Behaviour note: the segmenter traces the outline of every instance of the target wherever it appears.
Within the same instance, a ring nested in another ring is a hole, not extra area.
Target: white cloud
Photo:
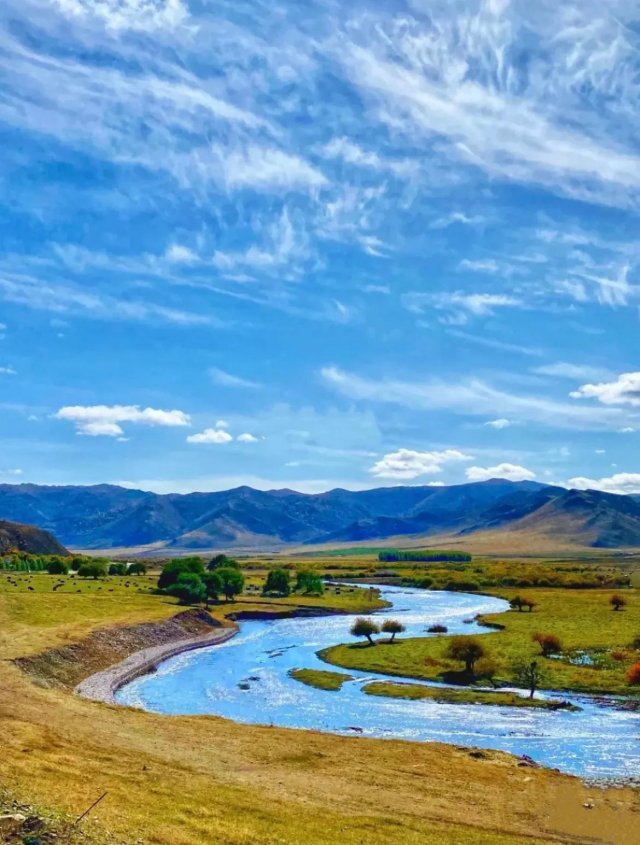
[[[185,23],[189,16],[188,8],[183,0],[50,0],[54,5],[71,18],[83,18],[103,23],[107,29],[150,31],[164,28],[171,30]]]
[[[252,443],[258,442],[259,438],[256,437],[250,433],[242,433],[237,438],[237,442]]]
[[[485,423],[485,427],[486,426],[493,428],[497,430],[501,430],[509,427],[513,425],[512,421],[508,419],[504,418],[497,418],[499,419],[492,420]]]
[[[257,383],[239,376],[230,373],[219,368],[210,368],[208,372],[210,377],[214,383],[224,387],[243,389],[254,389],[260,387]]]
[[[188,247],[174,243],[169,246],[166,252],[165,256],[170,263],[181,264],[190,264],[194,263],[198,260],[198,256]]]
[[[630,426],[626,426],[619,429],[619,433],[629,434],[634,433],[638,430],[634,427]]]
[[[17,374],[16,370],[11,367],[6,366],[2,366],[1,368],[0,366],[0,374],[7,375],[17,375]]]
[[[478,259],[474,260],[464,259],[459,263],[459,269],[464,270],[469,270],[475,272],[481,272],[491,274],[495,274],[499,272],[500,268],[497,262],[493,259]]]
[[[229,427],[229,423],[225,420],[223,419],[218,419],[215,424],[215,428],[220,428],[225,429]]]
[[[377,477],[410,480],[419,476],[440,473],[446,464],[470,460],[472,458],[457,450],[431,451],[422,452],[405,449],[400,449],[394,452],[387,454],[370,468],[370,473]]]
[[[509,463],[502,463],[495,466],[485,468],[476,466],[466,469],[466,475],[469,481],[473,482],[484,481],[496,478],[504,479],[512,481],[532,480],[536,477],[534,472],[522,466],[516,465]]]
[[[24,474],[23,470],[19,468],[12,468],[0,471],[0,476],[15,477],[19,477]]]
[[[412,292],[405,294],[402,298],[403,305],[411,312],[423,314],[433,307],[437,310],[450,312],[449,316],[444,318],[444,322],[453,325],[463,325],[468,321],[469,316],[482,317],[493,315],[498,308],[521,308],[525,306],[522,300],[511,295],[491,293],[466,293],[459,291],[428,294],[430,293]]]
[[[439,218],[430,224],[430,229],[445,229],[454,224],[471,225],[481,223],[483,218],[476,216],[469,216],[463,212],[454,212],[446,216]]]
[[[191,421],[189,415],[179,410],[163,410],[149,407],[113,405],[115,406],[97,405],[95,406],[67,406],[60,408],[54,416],[58,419],[70,421],[75,425],[77,434],[91,436],[121,437],[124,433],[121,424],[126,423],[168,427],[189,426]]]
[[[201,432],[187,437],[186,442],[193,444],[225,444],[233,441],[233,437],[223,428],[208,428]]]
[[[591,379],[605,378],[609,375],[608,371],[601,367],[575,364],[564,362],[557,363],[535,367],[532,371],[537,374],[566,379],[582,380]]]
[[[232,188],[244,188],[249,187],[260,190],[272,191],[294,189],[318,189],[327,184],[327,179],[322,173],[297,155],[288,153],[275,147],[268,147],[251,144],[245,147],[225,148],[213,145],[211,152],[219,171],[223,176],[225,183]]]
[[[629,405],[635,407],[640,407],[640,372],[622,373],[615,381],[595,384],[585,384],[569,395],[574,398],[594,398],[606,405]]]
[[[617,473],[609,477],[598,479],[594,479],[586,477],[577,477],[569,479],[569,483],[571,487],[579,489],[592,489],[617,494],[636,494],[640,493],[640,473],[626,473]]]
[[[571,402],[562,402],[531,394],[515,394],[498,389],[483,381],[473,378],[462,382],[435,380],[420,382],[407,382],[395,379],[369,378],[356,375],[332,366],[321,369],[321,376],[328,385],[351,401],[356,400],[376,402],[432,412],[444,410],[460,414],[486,417],[498,413],[517,422],[533,421],[559,428],[586,430],[593,429],[614,429],[624,421],[623,411],[613,408],[593,408],[581,407]]]

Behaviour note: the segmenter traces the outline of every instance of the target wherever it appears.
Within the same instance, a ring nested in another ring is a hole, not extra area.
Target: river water
[[[581,712],[551,711],[496,706],[447,704],[429,700],[411,701],[369,696],[360,690],[364,682],[388,676],[350,671],[355,681],[347,682],[339,692],[311,688],[287,676],[293,667],[343,671],[320,661],[315,651],[349,640],[349,629],[355,616],[329,616],[323,617],[241,622],[240,634],[222,645],[189,652],[163,662],[156,672],[137,679],[116,693],[118,702],[165,714],[209,714],[243,722],[331,732],[363,736],[420,741],[430,740],[529,755],[541,764],[586,777],[637,777],[640,772],[640,714],[602,705],[585,696],[545,693],[549,697],[567,698],[581,707]],[[386,614],[407,626],[406,636],[425,636],[425,624],[442,623],[452,633],[493,635],[485,628],[463,622],[480,613],[499,613],[509,608],[505,601],[492,597],[384,586],[382,596],[394,606],[376,614],[381,622]]]

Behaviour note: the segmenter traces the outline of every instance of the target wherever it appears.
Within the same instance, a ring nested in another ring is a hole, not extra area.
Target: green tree
[[[200,604],[206,600],[206,590],[205,585],[202,579],[198,574],[190,572],[182,572],[178,577],[175,583],[168,588],[168,592],[179,600],[181,604],[189,605]]]
[[[544,681],[546,677],[546,672],[543,666],[536,660],[525,661],[515,664],[513,672],[514,679],[518,685],[523,687],[529,690],[529,698],[532,699],[536,691]]]
[[[401,623],[395,620],[385,620],[381,628],[381,632],[391,634],[390,642],[393,643],[396,635],[402,633],[406,630],[405,626]]]
[[[222,567],[216,571],[221,580],[222,590],[227,600],[230,600],[243,591],[245,582],[244,576],[238,569],[231,567]]]
[[[465,672],[470,675],[474,675],[475,664],[480,658],[484,657],[486,653],[484,648],[480,641],[473,637],[465,636],[453,636],[445,655],[450,659],[458,661],[462,661],[465,665]]]
[[[375,641],[372,638],[374,634],[378,634],[380,630],[377,624],[370,619],[360,617],[356,619],[350,630],[351,635],[357,637],[366,637],[370,645],[376,645]]]
[[[69,568],[66,562],[59,558],[55,557],[48,562],[47,568],[47,572],[51,575],[67,575],[69,571]]]
[[[174,558],[163,567],[158,582],[158,589],[165,590],[175,584],[181,574],[195,574],[201,577],[204,573],[204,566],[201,559],[196,557]]]
[[[218,570],[211,572],[206,572],[202,578],[205,587],[206,605],[208,608],[211,601],[218,601],[220,594],[223,593],[223,582]]]
[[[84,578],[93,578],[94,580],[106,577],[107,573],[107,569],[106,564],[102,561],[94,560],[83,563],[77,571],[78,576]]]
[[[263,595],[268,595],[287,596],[291,593],[290,582],[290,578],[288,570],[281,568],[269,571],[263,590]]]
[[[229,567],[239,569],[239,565],[238,561],[222,553],[215,555],[208,563],[206,568],[210,571],[215,571],[216,569],[224,567],[229,569]]]
[[[109,565],[108,574],[111,576],[127,576],[127,565],[124,563],[113,563]]]
[[[128,574],[131,575],[145,575],[147,571],[147,568],[145,564],[140,562],[134,562],[129,565]]]
[[[315,570],[302,570],[297,573],[295,590],[301,592],[306,595],[322,595],[324,591],[324,585],[321,577]]]

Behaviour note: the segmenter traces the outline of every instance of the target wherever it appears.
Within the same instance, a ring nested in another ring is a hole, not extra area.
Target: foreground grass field
[[[24,675],[11,660],[80,640],[97,627],[166,619],[180,610],[171,599],[150,594],[141,583],[133,592],[122,584],[89,584],[79,592],[52,591],[46,576],[34,576],[17,587],[0,583],[0,782],[20,799],[63,814],[77,815],[106,790],[108,794],[85,825],[94,843],[153,843],[157,845],[297,845],[301,842],[352,845],[373,841],[386,845],[534,845],[545,842],[633,843],[637,819],[637,795],[627,790],[604,793],[552,772],[519,766],[516,759],[496,752],[476,754],[450,746],[367,740],[237,724],[214,718],[164,717],[124,708],[91,703]],[[214,612],[219,614],[270,603],[247,598]]]
[[[486,616],[483,621],[505,627],[482,638],[482,644],[490,657],[496,664],[495,680],[502,682],[513,682],[513,666],[519,661],[539,658],[544,664],[546,678],[541,687],[558,690],[639,695],[640,689],[627,685],[626,674],[630,665],[640,659],[640,651],[632,644],[640,634],[640,598],[637,590],[625,590],[627,605],[623,611],[613,612],[609,601],[614,591],[596,590],[529,589],[525,595],[536,603],[533,612],[511,610],[506,613]],[[445,653],[450,641],[448,635],[399,640],[392,645],[382,641],[373,648],[366,643],[347,643],[324,651],[321,656],[328,662],[346,668],[431,680],[444,680],[460,671],[460,664],[447,658]],[[540,649],[532,638],[537,631],[559,636],[563,651],[556,658],[540,659]],[[496,593],[509,600],[523,591],[501,590]]]

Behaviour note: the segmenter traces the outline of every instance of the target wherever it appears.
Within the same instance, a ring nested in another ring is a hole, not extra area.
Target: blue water
[[[453,705],[428,701],[405,701],[368,696],[361,691],[363,682],[388,676],[350,672],[356,679],[345,684],[339,692],[318,690],[287,677],[291,668],[333,669],[315,656],[318,650],[350,639],[348,633],[354,616],[324,617],[242,622],[240,633],[227,643],[187,653],[163,662],[156,673],[142,677],[118,691],[118,702],[166,714],[212,714],[245,723],[256,723],[355,735],[354,726],[365,736],[421,741],[431,740],[529,755],[544,765],[582,776],[637,776],[640,772],[640,714],[602,706],[586,696],[574,696],[569,699],[583,708],[581,712],[547,711],[480,705]],[[485,628],[463,622],[479,613],[502,612],[509,606],[502,600],[485,596],[385,587],[381,593],[394,607],[376,615],[401,620],[407,627],[407,636],[426,636],[425,625],[436,623],[446,624],[450,633],[483,633],[490,649],[491,633]],[[548,697],[568,696],[548,693]]]

